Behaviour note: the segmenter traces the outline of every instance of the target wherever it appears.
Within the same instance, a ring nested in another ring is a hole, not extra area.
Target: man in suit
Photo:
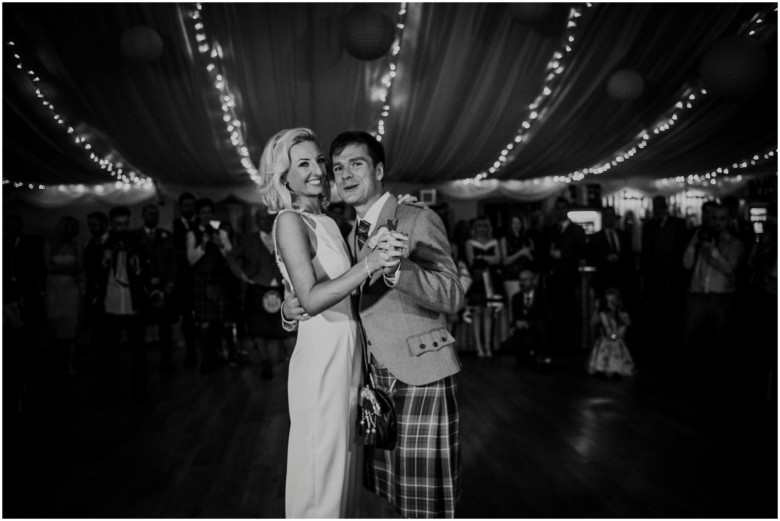
[[[109,213],[111,232],[103,247],[98,292],[100,347],[96,355],[101,394],[100,400],[111,400],[117,396],[117,377],[120,371],[120,347],[121,331],[125,331],[131,348],[133,363],[132,377],[134,400],[143,403],[147,401],[147,361],[144,340],[144,326],[142,312],[147,304],[149,292],[149,263],[145,249],[138,242],[137,237],[130,229],[131,212],[126,206],[112,207]]]
[[[602,229],[591,236],[590,241],[590,260],[597,269],[595,279],[595,289],[600,296],[606,288],[613,287],[619,289],[624,296],[628,293],[628,285],[633,265],[632,249],[627,237],[623,231],[616,228],[617,217],[613,208],[607,207],[602,210]]]
[[[146,257],[149,262],[149,288],[150,294],[147,313],[147,324],[156,324],[158,328],[160,355],[160,370],[165,375],[170,375],[175,369],[172,360],[172,325],[175,315],[173,296],[177,273],[177,258],[172,235],[168,230],[159,228],[159,208],[154,204],[147,204],[142,208],[143,227],[136,230],[137,240],[140,245],[146,249]]]
[[[363,262],[372,244],[371,237],[380,235],[382,228],[397,230],[408,235],[408,246],[399,264],[387,272],[376,273],[362,286],[358,304],[372,376],[379,388],[392,389],[398,423],[398,443],[393,451],[367,449],[365,484],[383,499],[381,517],[389,517],[388,505],[401,517],[454,517],[456,504],[460,497],[460,478],[459,417],[454,376],[460,369],[452,335],[446,330],[446,316],[460,309],[464,296],[443,223],[435,212],[415,205],[401,204],[381,185],[386,171],[383,146],[366,132],[344,132],[330,146],[336,187],[342,199],[355,209],[358,219],[347,240],[355,262]],[[282,316],[299,318],[302,312],[294,299],[287,299]]]
[[[518,365],[526,363],[538,370],[546,368],[551,364],[548,349],[548,331],[551,315],[549,304],[543,291],[538,290],[538,276],[533,270],[525,268],[519,275],[520,291],[514,295],[512,304],[514,333],[510,339],[518,361]]]
[[[172,225],[174,246],[177,256],[177,277],[174,290],[173,299],[177,315],[181,317],[180,329],[185,341],[187,354],[184,363],[184,367],[195,367],[197,363],[194,315],[194,273],[187,259],[186,244],[186,234],[195,227],[197,219],[195,208],[196,198],[192,193],[184,192],[179,196],[178,203],[179,217],[174,220]]]
[[[579,347],[580,313],[581,309],[577,299],[577,289],[580,279],[579,268],[586,256],[586,238],[583,228],[569,219],[568,214],[570,208],[569,201],[562,196],[556,200],[552,214],[554,225],[548,229],[549,259],[549,270],[547,280],[547,288],[555,314],[553,318],[553,346],[559,354],[571,353]]]
[[[683,255],[688,243],[688,230],[684,220],[669,214],[667,200],[662,196],[655,196],[652,201],[653,217],[644,223],[642,234],[641,270],[643,280],[642,284],[647,305],[647,329],[648,353],[654,353],[661,359],[668,359],[670,355],[678,355],[683,326],[684,307],[686,287],[686,273],[683,267]]]

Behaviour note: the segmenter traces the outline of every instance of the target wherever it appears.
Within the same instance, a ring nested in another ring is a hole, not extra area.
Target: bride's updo
[[[321,150],[322,149],[313,131],[307,128],[296,128],[283,130],[274,135],[267,143],[260,159],[259,170],[261,179],[260,192],[263,202],[271,213],[276,213],[284,209],[293,209],[298,197],[288,188],[286,176],[291,164],[290,151],[292,147],[302,142],[311,141]],[[330,172],[326,172],[324,176],[322,203],[326,207],[330,199],[330,184],[331,176]]]

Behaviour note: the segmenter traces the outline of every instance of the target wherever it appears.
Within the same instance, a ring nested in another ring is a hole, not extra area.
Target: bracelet
[[[368,263],[368,257],[366,257],[364,258],[366,271],[369,279],[371,278],[372,274],[372,273],[369,268]]]

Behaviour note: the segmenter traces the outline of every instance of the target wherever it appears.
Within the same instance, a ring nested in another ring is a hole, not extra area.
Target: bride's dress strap
[[[303,210],[291,209],[282,209],[277,215],[273,222],[272,234],[274,246],[274,257],[278,266],[284,277],[289,282],[289,276],[279,252],[279,249],[277,243],[276,230],[278,219],[283,213],[290,212],[298,214],[306,225],[312,230],[316,232],[317,225],[312,216]]]

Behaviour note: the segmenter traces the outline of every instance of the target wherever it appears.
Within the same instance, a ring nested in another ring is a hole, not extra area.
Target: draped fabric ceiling
[[[96,153],[119,161],[154,179],[158,186],[252,191],[254,187],[226,130],[219,94],[207,69],[208,56],[199,52],[191,17],[195,4],[3,4],[3,178],[34,184],[98,184],[113,180],[73,140],[73,135],[87,136]],[[471,177],[491,166],[504,146],[511,142],[544,84],[548,61],[561,48],[569,9],[573,4],[554,4],[545,23],[522,23],[512,16],[511,4],[489,3],[408,3],[384,140],[391,183],[434,186]],[[697,82],[701,57],[720,39],[735,34],[750,17],[774,4],[728,3],[595,3],[579,17],[573,49],[564,59],[565,69],[546,103],[545,114],[534,125],[514,158],[492,178],[512,182],[567,174],[609,160],[675,105],[684,86]],[[375,92],[388,68],[390,53],[373,61],[357,60],[345,50],[342,40],[345,16],[356,4],[338,3],[203,3],[201,14],[207,43],[222,47],[218,66],[233,93],[247,148],[255,166],[266,141],[280,129],[303,125],[314,129],[325,148],[339,132],[349,129],[374,130],[383,105]],[[761,83],[748,94],[733,96],[710,95],[632,159],[589,181],[661,178],[698,173],[731,164],[777,146],[777,11],[772,11],[758,40],[768,53],[769,70]],[[128,60],[120,49],[121,36],[134,25],[152,28],[163,39],[163,55],[151,62]],[[607,92],[607,81],[619,69],[635,69],[644,79],[644,92],[634,101],[615,101]],[[59,125],[34,92],[38,87],[68,123]],[[776,156],[746,173],[776,173]],[[396,22],[400,4],[374,4]],[[26,69],[31,69],[40,80],[33,85]],[[13,54],[18,53],[25,69],[18,69]]]

